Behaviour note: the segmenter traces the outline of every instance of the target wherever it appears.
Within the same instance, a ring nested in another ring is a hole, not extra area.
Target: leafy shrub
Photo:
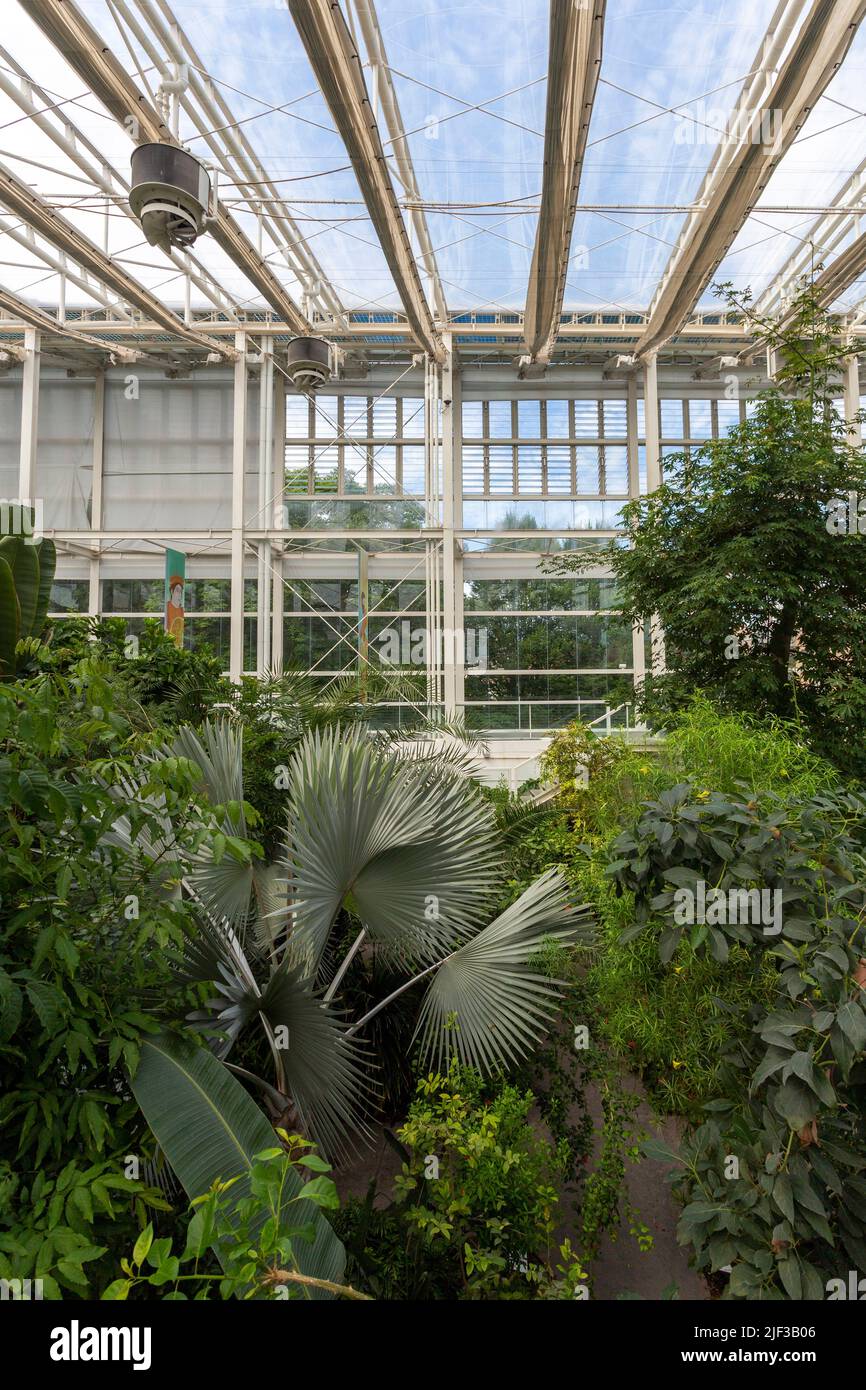
[[[133,753],[146,750],[114,703],[114,690],[98,660],[82,661],[67,677],[47,676],[0,687],[0,1043],[4,1080],[0,1117],[0,1277],[42,1279],[45,1297],[86,1296],[139,1226],[146,1208],[166,1209],[164,1197],[142,1179],[152,1143],[129,1088],[127,1071],[135,1068],[142,1037],[158,1029],[153,1015],[162,1007],[169,980],[169,954],[182,944],[188,909],[165,882],[160,860],[158,806],[171,805],[179,843],[191,852],[208,845],[218,825],[195,805],[192,770],[179,760],[151,766],[151,780],[136,791],[127,784]],[[132,850],[105,842],[120,817],[127,817],[157,848]]]
[[[152,1222],[139,1234],[130,1257],[121,1259],[123,1276],[113,1281],[103,1292],[102,1299],[124,1301],[137,1292],[170,1300],[222,1298],[297,1299],[308,1297],[312,1289],[334,1296],[364,1299],[368,1296],[347,1286],[303,1273],[296,1255],[296,1241],[311,1241],[311,1226],[298,1215],[294,1226],[286,1218],[295,1203],[309,1202],[319,1209],[333,1211],[339,1206],[335,1185],[327,1175],[331,1170],[302,1136],[275,1131],[282,1144],[253,1155],[248,1196],[233,1204],[229,1193],[236,1179],[214,1182],[209,1191],[194,1199],[184,1244],[174,1248],[171,1236],[155,1239]],[[302,1168],[318,1175],[308,1178],[296,1196],[286,1196],[288,1173]],[[219,1249],[221,1268],[214,1258],[214,1249]]]
[[[777,971],[771,1007],[753,1005],[744,1015],[750,1031],[732,1042],[726,1061],[730,1068],[723,1095],[707,1107],[721,1115],[698,1130],[684,1150],[685,1173],[679,1187],[686,1199],[679,1239],[694,1246],[698,1268],[713,1271],[732,1265],[729,1297],[820,1298],[828,1278],[844,1277],[843,1260],[866,1268],[866,1147],[863,1116],[863,1086],[866,1075],[866,879],[866,797],[840,790],[798,800],[711,796],[684,783],[647,807],[639,823],[613,842],[608,872],[619,889],[634,894],[634,922],[625,932],[627,939],[648,928],[657,932],[660,961],[672,962],[687,940],[695,953],[725,963],[736,945],[748,952],[757,973],[770,961]],[[782,934],[715,912],[716,921],[683,922],[681,894],[695,892],[700,880],[726,891],[753,886],[781,893]]]
[[[419,1081],[406,1121],[397,1136],[405,1160],[394,1184],[396,1200],[384,1211],[376,1211],[371,1201],[349,1204],[348,1219],[338,1226],[354,1263],[377,1296],[396,1298],[484,1299],[574,1296],[575,1284],[587,1277],[569,1244],[555,1251],[551,1244],[558,1206],[557,1185],[563,1174],[565,1154],[544,1142],[527,1121],[534,1097],[506,1083],[488,1087],[474,1071],[453,1063],[447,1075],[431,1074]]]
[[[117,693],[116,702],[130,718],[148,725],[172,726],[188,720],[197,723],[204,719],[213,703],[227,696],[233,687],[221,677],[221,661],[206,647],[193,651],[179,648],[165,631],[160,619],[146,619],[138,636],[135,651],[128,646],[126,622],[121,618],[70,617],[52,623],[50,647],[43,657],[43,665],[61,675],[68,674],[82,659],[101,659]]]
[[[722,792],[732,793],[744,787],[754,793],[772,792],[792,796],[807,796],[840,783],[839,773],[831,764],[811,750],[798,725],[778,718],[759,718],[749,713],[723,712],[704,695],[696,694],[685,709],[677,714],[669,724],[661,761],[675,773],[675,780],[685,777],[699,786]]]

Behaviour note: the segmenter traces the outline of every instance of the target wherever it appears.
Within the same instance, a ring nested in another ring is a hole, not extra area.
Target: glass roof
[[[518,311],[524,306],[541,190],[548,58],[548,4],[543,0],[482,0],[454,7],[422,0],[377,0],[376,14],[444,293],[451,313]],[[777,5],[771,0],[662,4],[655,0],[607,0],[601,73],[589,133],[563,309],[643,311],[648,307]],[[289,12],[278,0],[176,0],[171,9],[161,0],[79,0],[79,6],[139,86],[155,89],[160,79],[152,58],[165,53],[153,26],[177,21],[201,61],[190,74],[213,83],[276,189],[316,269],[346,309],[392,312],[402,307],[349,162]],[[826,207],[866,160],[866,114],[863,107],[866,26],[774,174],[715,276],[762,293],[808,237]],[[0,92],[0,160],[170,306],[183,307],[186,278],[179,266],[147,244],[118,196],[106,216],[104,193],[6,92]],[[93,163],[103,160],[128,179],[131,141],[18,5],[4,7],[0,79],[17,84],[23,71],[44,90],[31,99],[56,130],[58,113],[71,120],[99,155],[79,152]],[[278,210],[273,191],[240,184],[223,156],[233,135],[225,120],[196,124],[183,112],[179,134],[192,151],[219,165],[219,196],[295,298],[302,303],[306,288],[281,248],[282,237],[249,206],[251,197],[265,215]],[[0,283],[37,304],[57,306],[60,275],[26,246],[27,232],[1,210]],[[202,236],[193,255],[235,304],[262,310],[262,297],[210,237]],[[92,287],[68,279],[66,308],[97,303]],[[866,292],[859,280],[842,295],[839,307],[851,308]],[[202,288],[192,285],[191,307],[214,307]],[[854,222],[830,253],[836,255],[859,230]],[[375,105],[378,78],[368,65],[364,74]],[[708,285],[698,306],[716,304]]]

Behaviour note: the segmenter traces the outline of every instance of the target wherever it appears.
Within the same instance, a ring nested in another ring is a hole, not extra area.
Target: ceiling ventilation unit
[[[330,346],[326,340],[313,337],[298,337],[290,341],[287,350],[287,374],[298,391],[303,392],[314,391],[330,379],[331,375],[330,354]]]
[[[148,243],[168,253],[171,247],[189,249],[204,230],[209,217],[211,198],[211,182],[206,168],[196,157],[178,146],[159,143],[147,143],[136,147],[131,158],[131,186],[129,198],[130,208],[139,221]]]

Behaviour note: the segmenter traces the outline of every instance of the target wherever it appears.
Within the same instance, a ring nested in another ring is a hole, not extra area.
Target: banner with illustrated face
[[[165,582],[165,630],[171,636],[178,647],[183,648],[185,610],[184,605],[185,575],[185,553],[167,548],[166,553]]]

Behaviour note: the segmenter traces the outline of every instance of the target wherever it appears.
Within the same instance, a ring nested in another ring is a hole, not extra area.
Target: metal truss
[[[601,63],[605,0],[594,0],[588,5],[565,4],[550,0],[549,57],[542,196],[527,292],[524,326],[529,365],[548,362],[556,342],[568,270],[570,248],[584,156]]]
[[[234,358],[234,350],[222,342],[197,332],[184,324],[154,295],[124,271],[81,231],[41,199],[32,189],[21,183],[4,164],[0,161],[0,201],[26,224],[64,253],[166,332],[199,350],[216,353],[220,358]]]
[[[27,11],[86,85],[130,135],[136,144],[151,142],[180,144],[166,122],[132,80],[113,53],[70,0],[28,0]],[[218,206],[217,214],[209,229],[210,234],[276,313],[292,326],[293,333],[304,335],[312,331],[309,323],[263,257],[259,254],[235,220],[223,206]]]
[[[813,0],[795,35],[791,37],[804,9],[804,0],[781,0],[735,107],[728,137],[719,144],[697,198],[702,207],[688,216],[651,305],[648,325],[639,343],[638,355],[645,355],[677,333],[752,210],[778,164],[844,59],[866,10],[866,0]]]
[[[354,7],[374,78],[375,97],[384,118],[397,175],[408,201],[413,205],[406,210],[416,238],[425,270],[429,278],[436,315],[443,324],[447,321],[448,315],[445,293],[441,282],[425,214],[421,206],[423,200],[418,186],[396,93],[373,0],[354,0]]]
[[[444,347],[429,307],[390,174],[376,119],[368,96],[359,53],[339,6],[328,0],[286,0],[332,117],[342,138],[387,263],[416,340],[430,356],[440,363],[444,360]]]
[[[47,92],[33,81],[12,55],[0,46],[0,60],[18,74],[19,86],[0,67],[0,89],[33,121],[97,188],[106,194],[106,201],[128,212],[130,224],[137,227],[138,223],[128,208],[129,183],[104,157],[95,145],[74,123],[65,112],[62,116]],[[237,317],[236,309],[227,292],[192,254],[173,250],[169,254],[172,261],[220,312],[230,317]],[[43,104],[40,108],[33,99],[34,95]]]
[[[166,66],[165,54],[186,73],[186,85],[179,95],[179,103],[214,156],[220,171],[236,181],[239,193],[269,239],[304,289],[309,309],[345,325],[344,309],[322,266],[306,244],[303,235],[226,100],[204,66],[202,60],[165,0],[135,0],[138,11],[145,18],[162,51],[135,20],[124,0],[113,0],[114,7],[152,62],[163,70]]]

